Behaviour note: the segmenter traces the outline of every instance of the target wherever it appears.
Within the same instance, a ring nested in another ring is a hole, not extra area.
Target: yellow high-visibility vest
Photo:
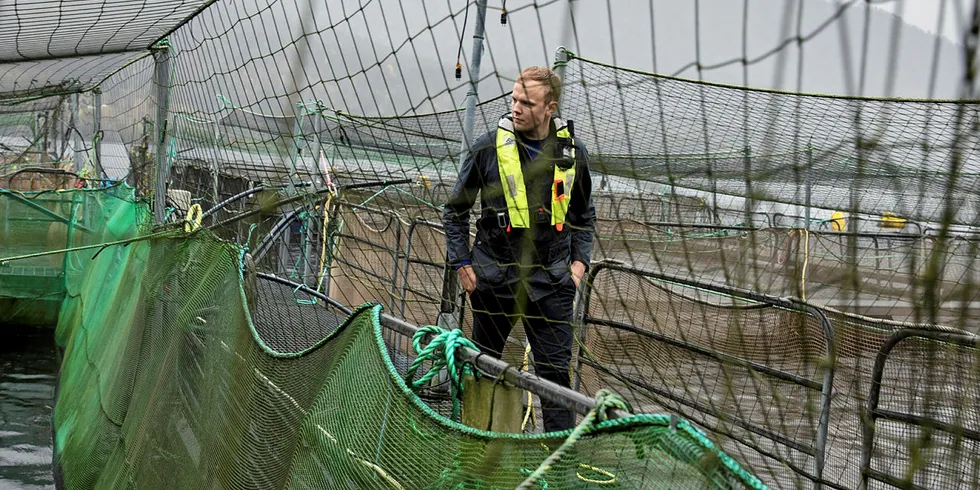
[[[499,121],[496,136],[496,151],[498,168],[508,210],[509,226],[516,228],[528,228],[530,224],[530,217],[527,200],[527,196],[519,154],[517,136],[514,131],[512,119],[505,117]],[[554,168],[554,179],[551,186],[551,223],[558,231],[562,231],[569,204],[575,173],[575,149],[571,146],[565,150],[573,163],[569,169],[562,169],[556,164]],[[572,138],[565,122],[559,118],[554,118],[558,138]]]

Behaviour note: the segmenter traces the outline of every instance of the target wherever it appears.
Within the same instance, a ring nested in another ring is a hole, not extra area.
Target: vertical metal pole
[[[94,98],[94,126],[93,124],[94,137],[95,171],[98,178],[103,179],[107,177],[102,164],[102,142],[103,136],[101,132],[102,110],[102,96],[100,88],[96,88],[93,92]]]
[[[807,146],[806,151],[807,165],[804,171],[805,204],[805,209],[806,229],[810,230],[811,222],[811,201],[812,185],[809,176],[812,166],[813,160],[812,147]]]
[[[317,285],[316,280],[317,271],[316,271],[313,263],[317,261],[318,255],[316,252],[316,231],[317,221],[313,213],[313,208],[308,206],[306,216],[306,225],[304,229],[304,239],[302,240],[303,250],[303,257],[302,281],[304,285],[311,287],[315,289]]]
[[[45,111],[37,115],[36,122],[35,132],[33,136],[34,141],[41,137],[41,145],[39,153],[46,157],[49,153],[49,133],[48,126],[50,119],[50,111]],[[38,151],[36,147],[33,150]]]
[[[68,144],[67,135],[68,123],[66,118],[64,105],[65,101],[63,97],[61,102],[56,110],[56,116],[52,125],[52,132],[53,130],[52,140],[54,143],[54,149],[53,162],[60,162],[66,152]]]
[[[292,233],[292,227],[294,221],[290,220],[284,228],[282,232],[282,237],[279,243],[277,255],[277,272],[283,277],[289,277],[289,249]]]
[[[335,201],[331,200],[331,205],[327,207],[325,211],[330,215],[326,229],[322,230],[326,235],[328,253],[325,264],[325,270],[323,273],[323,285],[325,294],[329,297],[330,293],[331,280],[334,258],[334,239],[330,232],[336,225],[336,220],[339,214],[339,208]],[[331,206],[337,211],[331,211]]]
[[[487,4],[485,0],[477,0],[477,13],[470,68],[470,86],[465,104],[464,131],[463,130],[460,166],[471,150],[475,120],[476,105],[478,97],[478,83],[483,50],[483,43]]]
[[[78,127],[79,123],[80,95],[77,91],[71,96],[70,103],[69,128],[72,151],[73,170],[77,173],[81,171],[84,165],[84,155],[81,151],[82,145],[80,133]]]
[[[323,152],[323,147],[320,133],[321,131],[323,119],[321,105],[318,100],[316,103],[316,112],[310,115],[313,117],[313,126],[315,146],[315,150],[310,154],[313,159],[313,168],[318,170],[320,156]],[[325,176],[320,176],[324,178],[324,186],[325,184]],[[311,186],[312,184],[313,179],[311,177]],[[312,174],[315,171],[311,171]]]
[[[745,182],[745,190],[744,211],[745,217],[744,221],[745,225],[751,227],[753,222],[752,210],[753,210],[752,186],[751,177],[751,150],[749,146],[743,147],[743,160],[746,177]]]
[[[466,100],[460,160],[460,167],[469,155],[474,138],[475,116],[478,93],[478,83],[483,51],[483,42],[485,30],[487,0],[476,0],[477,12],[469,73],[470,85]],[[453,302],[442,301],[437,325],[444,328],[456,328],[459,324],[458,319],[451,314],[457,305]],[[458,290],[457,274],[451,270],[451,265],[447,263],[444,275],[442,298],[455,298]],[[447,306],[452,309],[446,310]]]
[[[566,67],[568,60],[568,52],[565,46],[559,46],[556,50],[554,65],[554,70],[561,80],[564,88]],[[561,116],[561,112],[562,104],[560,99],[558,102],[558,107],[556,111],[556,115]]]
[[[740,285],[748,287],[750,274],[750,267],[749,263],[752,246],[754,243],[754,223],[753,216],[754,202],[752,188],[751,159],[751,151],[750,147],[746,145],[743,149],[743,158],[745,173],[744,224],[748,229],[749,241],[741,240],[742,245],[741,250]]]
[[[57,144],[55,125],[56,118],[54,110],[45,112],[44,123],[42,129],[44,136],[44,141],[43,154],[45,159],[50,158],[55,159],[57,158],[53,158]]]
[[[214,158],[212,161],[211,169],[212,175],[212,205],[216,205],[221,202],[220,189],[220,169],[218,159]],[[221,117],[216,117],[214,125],[214,138],[213,143],[215,148],[220,148],[221,144],[221,136],[220,123]]]
[[[171,53],[168,45],[164,42],[154,47],[154,81],[157,91],[157,109],[154,139],[156,156],[156,176],[154,188],[154,219],[157,224],[163,223],[165,218],[166,194],[170,172],[166,142],[167,132],[167,118],[169,110],[169,97],[171,82]]]
[[[294,120],[292,132],[293,132],[293,146],[290,157],[290,164],[289,183],[288,187],[290,194],[295,194],[295,185],[297,177],[297,172],[296,167],[302,148],[301,140],[303,140],[302,123],[304,108],[302,103],[297,103],[295,110]]]

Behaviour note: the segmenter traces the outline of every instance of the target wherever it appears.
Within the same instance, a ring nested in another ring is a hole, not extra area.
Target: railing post
[[[41,129],[44,135],[43,155],[45,159],[50,159],[50,161],[57,161],[57,122],[62,102],[59,102],[58,106],[52,110],[46,111],[44,117],[44,123]]]
[[[292,146],[290,154],[289,185],[288,186],[289,194],[293,196],[296,192],[296,185],[298,181],[298,176],[297,165],[301,154],[305,145],[305,136],[303,133],[303,121],[305,117],[305,105],[301,102],[296,104],[292,131]]]
[[[400,219],[395,215],[387,215],[389,219],[393,221],[395,228],[395,240],[394,245],[391,250],[393,265],[391,280],[392,284],[390,290],[390,302],[387,306],[392,313],[398,312],[398,299],[399,265],[401,251],[402,229],[402,224]]]
[[[487,0],[477,0],[476,4],[477,8],[469,74],[469,90],[466,95],[461,151],[459,163],[460,168],[469,155],[474,138],[475,116],[478,93],[478,84],[482,58],[486,16]],[[448,260],[448,254],[444,274],[441,306],[437,321],[438,326],[449,329],[457,328],[461,322],[453,314],[457,303],[446,299],[456,297],[458,285],[456,274]]]
[[[80,133],[78,129],[79,121],[80,97],[80,93],[76,92],[71,95],[70,100],[69,128],[72,153],[73,171],[77,173],[81,171],[84,165],[84,154],[80,152],[82,145]]]
[[[326,234],[327,255],[324,265],[325,269],[322,273],[323,289],[328,295],[330,291],[334,257],[335,251],[333,235],[331,230],[336,228],[339,217],[339,208],[338,201],[330,200],[330,206],[327,206],[325,210],[329,217],[327,227],[321,231]],[[331,206],[335,210],[331,211]]]
[[[745,171],[745,192],[743,208],[743,212],[745,216],[744,223],[747,228],[748,240],[744,238],[740,241],[740,259],[739,276],[736,280],[736,284],[741,287],[750,287],[750,275],[751,267],[749,263],[751,254],[755,239],[753,212],[754,208],[754,202],[752,186],[751,167],[751,149],[748,145],[743,148],[743,163]]]
[[[94,147],[95,171],[98,178],[103,179],[108,178],[102,163],[102,141],[103,137],[101,124],[102,120],[102,97],[101,88],[97,87],[93,91],[93,99],[94,108],[93,120],[94,126],[94,138],[93,143]]]
[[[154,46],[153,56],[155,60],[154,71],[154,81],[157,92],[157,110],[154,139],[156,155],[156,176],[154,186],[154,222],[161,225],[165,218],[167,184],[170,176],[168,153],[166,146],[167,128],[167,120],[169,109],[169,98],[171,83],[171,54],[168,42],[164,41]]]
[[[323,146],[321,136],[323,118],[322,115],[322,105],[318,99],[315,103],[316,110],[309,115],[313,118],[313,134],[316,147],[315,151],[311,151],[310,155],[313,159],[314,169],[318,168],[319,163],[319,159],[323,153]],[[320,176],[325,179],[327,176]]]
[[[871,468],[871,461],[874,454],[874,440],[876,429],[876,420],[884,416],[894,420],[903,420],[895,417],[902,414],[879,408],[885,366],[893,349],[899,344],[909,338],[920,338],[975,349],[980,348],[980,337],[966,332],[961,333],[953,331],[930,330],[915,328],[909,328],[895,331],[880,348],[875,358],[867,401],[861,412],[862,446],[861,453],[859,490],[867,490],[870,477],[880,481],[880,473]],[[928,427],[948,432],[952,429],[956,432],[955,437],[976,441],[980,439],[980,433],[963,426],[952,427],[938,420],[926,413],[922,414],[904,422],[921,427]]]
[[[579,391],[581,384],[581,375],[582,357],[585,353],[585,343],[587,339],[587,331],[586,318],[594,284],[595,279],[600,271],[606,267],[607,261],[600,261],[592,265],[592,266],[584,279],[585,283],[577,300],[575,312],[573,318],[573,326],[578,328],[579,349],[576,355],[576,362],[574,370],[575,374],[572,386],[574,391]]]
[[[477,13],[469,73],[470,87],[466,95],[460,166],[470,152],[472,143],[474,139],[475,114],[478,95],[478,86],[483,49],[483,43],[487,4],[487,0],[476,0]]]
[[[558,75],[564,87],[565,79],[566,66],[569,59],[569,54],[565,46],[560,46],[556,49],[554,65],[554,72]],[[558,102],[558,107],[556,111],[556,115],[561,116],[561,106],[562,108],[561,99]],[[606,177],[603,173],[603,179]]]
[[[829,433],[830,413],[832,407],[833,387],[836,369],[836,334],[833,324],[822,309],[813,306],[803,301],[797,300],[791,300],[804,312],[817,320],[821,326],[826,344],[826,354],[829,358],[821,386],[821,405],[816,438],[814,442],[815,456],[815,475],[817,480],[814,484],[814,490],[822,489],[823,472],[826,465],[826,444]]]
[[[805,210],[806,229],[809,230],[811,225],[811,204],[812,186],[809,175],[812,169],[813,157],[812,147],[808,145],[805,150],[806,152],[807,164],[804,173]]]
[[[67,150],[69,145],[68,132],[70,128],[70,124],[68,118],[71,111],[70,105],[71,101],[70,97],[65,97],[61,102],[56,110],[55,117],[51,128],[53,133],[52,138],[54,150],[53,158],[52,162],[60,162]],[[69,107],[65,107],[66,102]]]

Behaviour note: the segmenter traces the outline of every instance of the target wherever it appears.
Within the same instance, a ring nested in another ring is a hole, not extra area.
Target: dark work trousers
[[[473,340],[483,352],[500,359],[507,338],[518,319],[522,319],[533,356],[535,375],[564,387],[570,387],[570,364],[574,339],[571,323],[573,316],[573,305],[575,290],[571,287],[561,288],[554,293],[535,302],[529,301],[525,290],[521,286],[515,294],[497,295],[493,290],[485,291],[475,290],[470,297],[474,320],[473,329]],[[561,408],[554,403],[541,398],[543,424],[545,431],[558,431],[575,427],[575,413]]]

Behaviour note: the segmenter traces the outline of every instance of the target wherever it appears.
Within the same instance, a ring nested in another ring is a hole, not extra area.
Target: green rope
[[[574,445],[581,437],[589,432],[594,428],[596,423],[608,420],[607,411],[613,408],[629,412],[631,408],[625,399],[603,388],[597,394],[595,406],[584,418],[557,450],[545,459],[538,468],[517,487],[518,490],[528,490],[541,479],[545,473],[551,469]]]
[[[463,392],[462,375],[475,375],[472,366],[456,358],[457,349],[464,347],[479,351],[475,344],[464,336],[463,332],[458,329],[448,331],[437,326],[430,325],[419,329],[413,336],[412,344],[417,356],[411,365],[405,377],[406,381],[413,389],[417,389],[429,383],[443,368],[447,369],[450,379],[452,399],[453,403],[452,414],[453,419],[458,419],[460,406],[459,402]],[[426,360],[432,361],[433,365],[418,381],[411,381],[416,372]],[[423,348],[421,342],[429,335],[434,335],[433,339]]]
[[[533,471],[525,468],[521,468],[520,473],[528,478],[534,475]],[[535,482],[539,484],[541,490],[548,490],[549,488],[548,484],[546,480],[539,480]]]
[[[300,277],[299,271],[300,265],[304,263],[306,259],[306,248],[308,225],[308,221],[310,217],[309,213],[305,211],[301,211],[297,217],[301,224],[299,232],[300,238],[300,253],[292,268],[288,273],[288,277],[295,279]]]

